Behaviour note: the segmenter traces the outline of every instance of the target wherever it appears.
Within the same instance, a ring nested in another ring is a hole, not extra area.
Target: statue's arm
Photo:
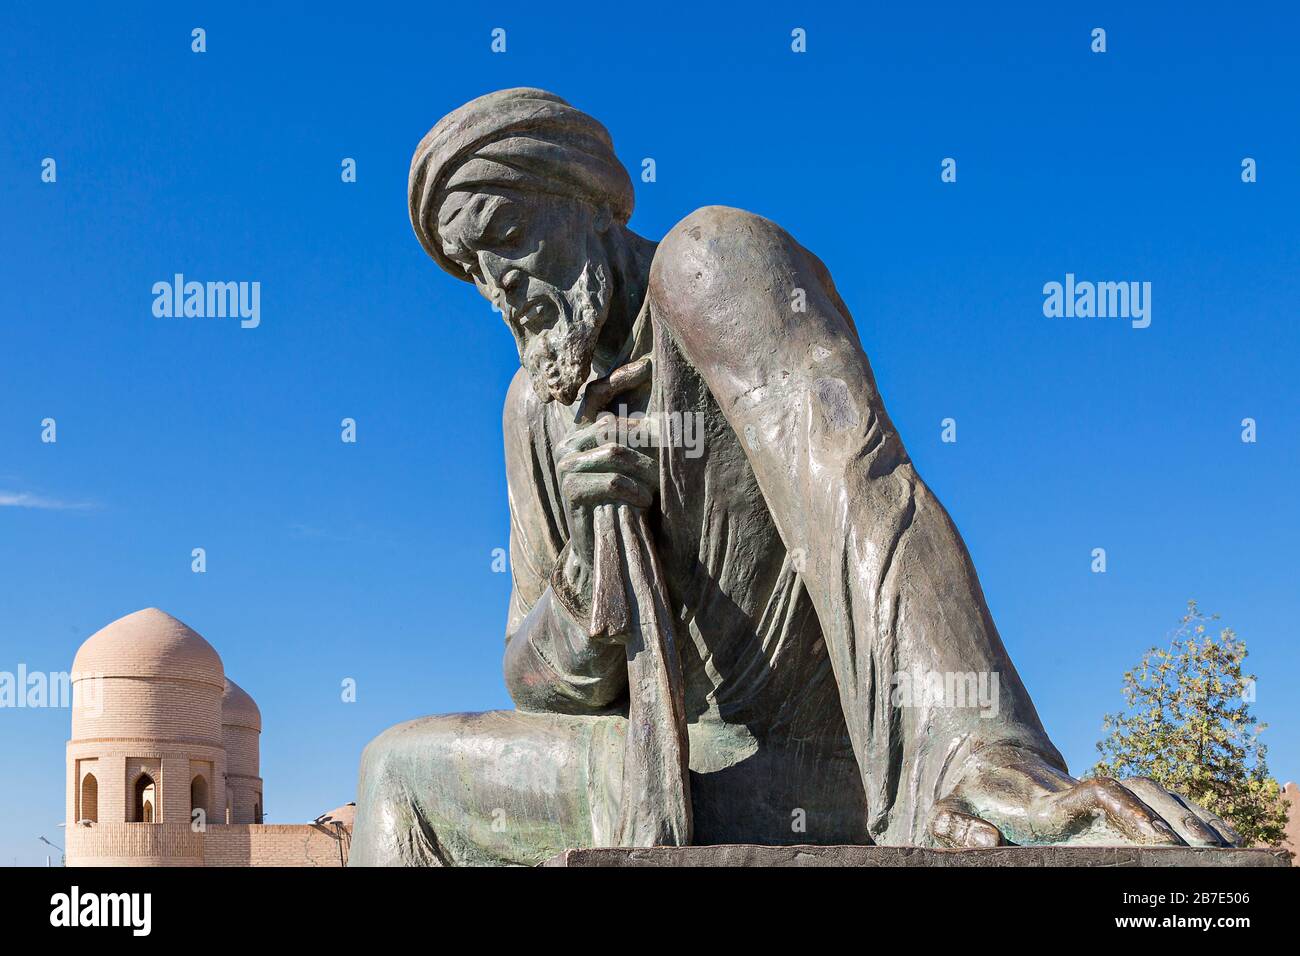
[[[786,547],[802,562],[801,578],[814,602],[830,652],[843,710],[869,798],[872,836],[881,842],[920,842],[932,804],[952,787],[975,752],[1001,742],[1029,748],[1062,767],[994,626],[967,550],[945,510],[917,474],[884,408],[855,327],[822,264],[776,224],[740,210],[708,206],[679,223],[659,246],[651,275],[650,295],[655,314],[705,380],[742,444]],[[996,714],[976,707],[895,706],[890,697],[900,673],[918,671],[989,678],[997,674]]]
[[[561,558],[568,537],[551,452],[559,436],[550,433],[542,409],[521,370],[509,389],[503,419],[510,518],[510,563],[512,586],[507,626],[504,672],[508,691],[519,709],[569,713],[590,713],[603,710],[622,695],[626,687],[626,655],[621,646],[591,642],[575,600],[561,601],[551,584],[552,573]]]

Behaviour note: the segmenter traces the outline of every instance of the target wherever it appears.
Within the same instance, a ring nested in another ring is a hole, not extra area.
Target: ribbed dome
[[[230,679],[226,678],[222,701],[222,726],[236,726],[248,728],[260,732],[262,728],[260,710],[250,695]]]
[[[219,654],[202,636],[174,617],[156,608],[147,608],[120,618],[89,637],[78,651],[73,664],[74,678],[87,676],[180,679],[224,686],[224,668]]]

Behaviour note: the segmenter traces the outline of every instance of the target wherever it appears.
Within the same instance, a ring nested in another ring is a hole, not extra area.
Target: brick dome
[[[108,678],[163,678],[209,684],[224,689],[225,683],[223,663],[217,652],[202,636],[174,617],[156,608],[148,608],[125,616],[111,623],[87,639],[78,651],[73,664],[74,675],[96,675]]]
[[[222,701],[222,726],[244,727],[260,732],[262,728],[260,710],[251,696],[232,680],[226,678]]]
[[[262,725],[260,711],[253,699],[233,681],[226,679],[221,704],[221,732],[226,758],[226,793],[231,822],[240,823],[261,823],[263,782],[260,776],[260,734]]]
[[[69,866],[342,865],[351,829],[350,807],[341,808],[322,821],[339,826],[264,824],[264,782],[260,775],[261,713],[253,698],[225,675],[222,660],[213,646],[187,625],[154,607],[117,619],[84,641],[74,660],[71,735],[66,747],[66,861]]]

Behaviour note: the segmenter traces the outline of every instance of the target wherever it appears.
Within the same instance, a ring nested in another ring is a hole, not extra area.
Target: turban
[[[598,207],[605,206],[620,223],[627,223],[633,208],[633,187],[628,173],[616,157],[609,134],[598,121],[553,94],[538,89],[520,88],[492,92],[469,102],[443,117],[422,139],[412,159],[408,191],[410,220],[423,249],[449,273],[469,282],[466,272],[445,256],[438,235],[438,209],[447,191],[487,186],[526,190],[583,199]]]

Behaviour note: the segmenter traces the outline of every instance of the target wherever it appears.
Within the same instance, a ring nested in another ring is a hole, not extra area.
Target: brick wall
[[[309,824],[267,824],[263,825],[235,825],[210,827],[205,837],[205,866],[227,866],[340,867],[340,845],[333,829]],[[342,848],[345,860],[350,839],[350,830],[344,833]]]
[[[101,823],[90,826],[69,827],[66,836],[66,861],[68,866],[203,866],[204,834],[195,833],[184,824]]]
[[[1283,793],[1289,805],[1289,816],[1285,834],[1284,847],[1297,855],[1296,865],[1300,865],[1300,789],[1295,782],[1288,782],[1285,786]]]
[[[206,832],[196,832],[184,824],[103,823],[69,828],[67,835],[67,866],[223,866],[340,867],[340,841],[334,828],[305,824],[239,825],[209,825]],[[346,859],[351,832],[345,828],[342,839],[343,860]]]

